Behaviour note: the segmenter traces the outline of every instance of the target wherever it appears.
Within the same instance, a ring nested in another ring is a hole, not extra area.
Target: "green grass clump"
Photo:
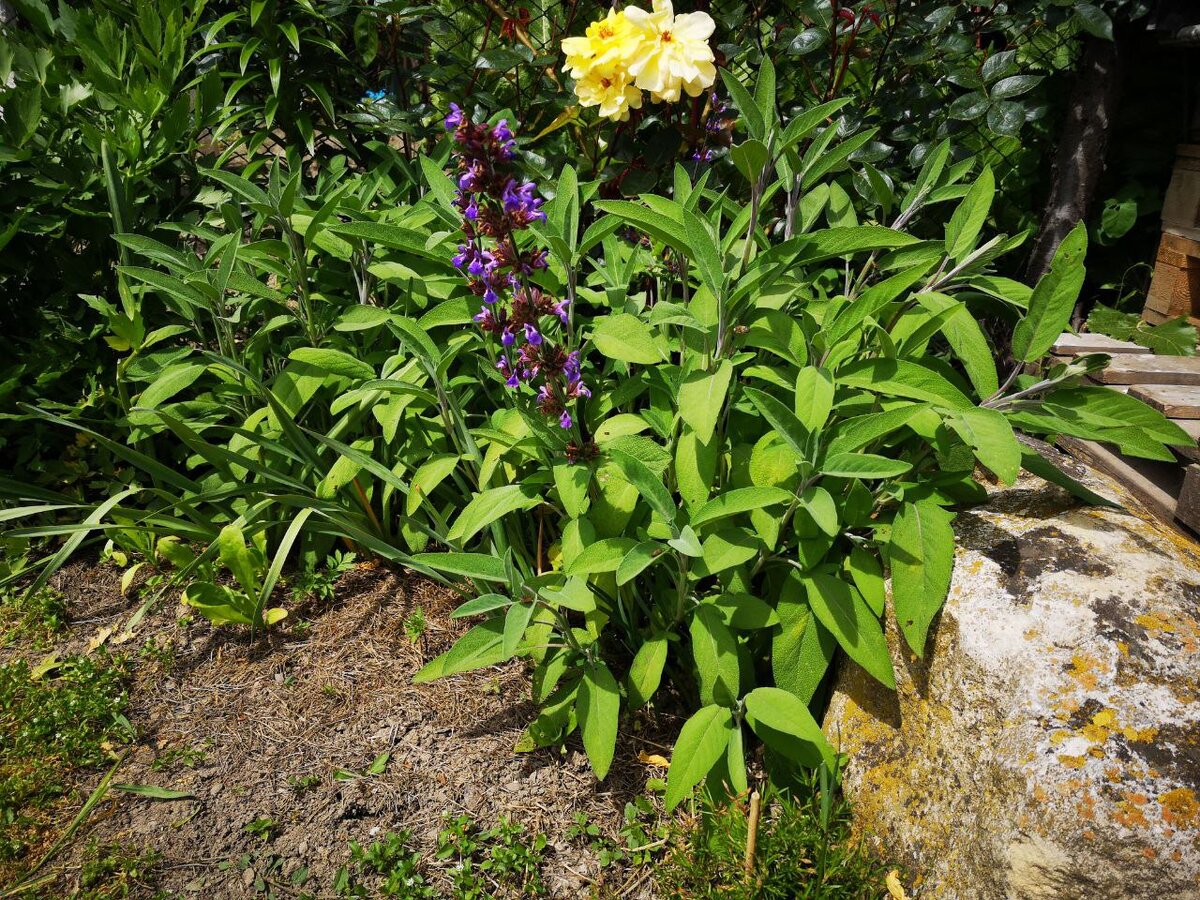
[[[110,743],[128,738],[129,724],[122,714],[128,698],[124,683],[126,675],[123,661],[99,654],[97,658],[73,657],[36,679],[25,661],[20,660],[0,666],[0,863],[20,859],[45,822],[39,813],[65,794],[67,777],[72,770],[97,766],[108,760]]]
[[[822,802],[820,791],[800,795],[770,792],[763,799],[753,873],[746,873],[743,867],[748,829],[747,802],[719,806],[704,803],[697,818],[673,842],[673,848],[655,874],[660,895],[677,900],[696,898],[721,898],[727,900],[861,900],[888,896],[885,883],[887,869],[851,838],[849,806],[840,796]]]

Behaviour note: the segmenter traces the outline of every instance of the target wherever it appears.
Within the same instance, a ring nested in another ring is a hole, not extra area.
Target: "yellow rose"
[[[576,83],[576,92],[583,107],[598,106],[600,116],[618,121],[628,121],[631,109],[639,109],[642,103],[642,93],[633,84],[629,74],[619,63],[606,66],[592,65]]]
[[[715,82],[714,56],[708,42],[715,28],[715,22],[707,13],[695,12],[674,16],[671,0],[654,0],[652,13],[636,7],[628,7],[625,12],[627,22],[641,41],[626,63],[638,89],[649,90],[655,99],[672,102],[677,101],[683,91],[693,97],[698,96]]]
[[[610,9],[606,17],[589,25],[583,37],[573,37],[562,40],[561,47],[566,57],[564,68],[574,79],[581,79],[592,66],[609,66],[624,61],[636,50],[640,38],[632,29],[624,12],[618,12]]]

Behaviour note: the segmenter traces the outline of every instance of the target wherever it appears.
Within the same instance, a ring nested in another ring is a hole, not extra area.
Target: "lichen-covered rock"
[[[1014,487],[995,491],[987,505],[958,515],[959,545],[950,595],[922,661],[898,640],[891,641],[899,688],[895,695],[845,660],[824,726],[828,735],[850,757],[843,781],[862,834],[884,855],[905,867],[917,897],[1112,900],[1132,898],[1200,898],[1200,553],[1192,542],[1129,511],[1083,507],[1057,487],[1026,477]],[[1093,472],[1076,470],[1091,488],[1134,509],[1135,501],[1111,481]]]

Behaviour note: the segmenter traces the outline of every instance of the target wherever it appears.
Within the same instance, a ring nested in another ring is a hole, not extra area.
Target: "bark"
[[[1060,243],[1074,226],[1088,215],[1104,166],[1109,135],[1115,119],[1120,95],[1121,63],[1118,43],[1088,36],[1085,40],[1083,52],[1070,97],[1068,110],[1059,139],[1053,171],[1053,183],[1041,225],[1028,264],[1027,275],[1032,282],[1045,274]]]

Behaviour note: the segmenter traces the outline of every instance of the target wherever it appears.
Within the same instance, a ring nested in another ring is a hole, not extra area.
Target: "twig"
[[[761,795],[757,789],[751,792],[745,855],[743,866],[747,874],[752,873],[754,869],[758,831],[758,826],[761,813]]]

